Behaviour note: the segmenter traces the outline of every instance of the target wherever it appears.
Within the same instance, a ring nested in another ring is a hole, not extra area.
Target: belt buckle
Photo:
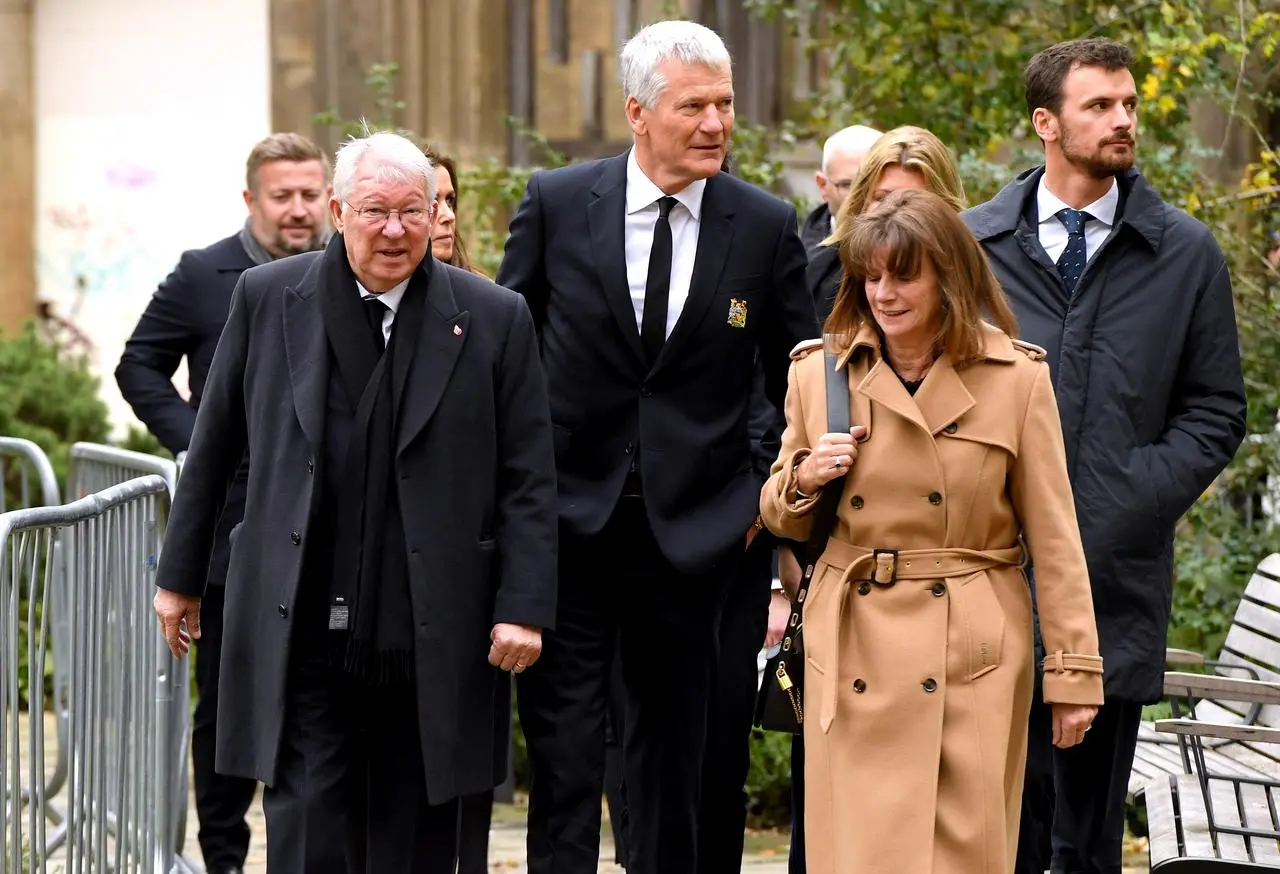
[[[873,552],[874,568],[871,581],[879,585],[891,586],[897,582],[898,549],[875,549]]]

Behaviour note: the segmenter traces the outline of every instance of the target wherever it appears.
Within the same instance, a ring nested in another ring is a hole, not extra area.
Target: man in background
[[[836,217],[849,192],[867,152],[881,135],[881,131],[862,125],[853,125],[837,131],[824,142],[822,166],[815,176],[822,202],[806,219],[801,230],[801,238],[809,258],[809,265],[806,271],[806,284],[813,295],[819,321],[823,322],[830,313],[841,276],[841,269],[837,248],[821,245],[834,230]]]
[[[184,252],[174,270],[158,287],[125,347],[115,374],[121,393],[136,415],[167,450],[176,455],[188,448],[212,358],[228,314],[233,289],[244,270],[279,258],[322,248],[327,234],[326,210],[330,189],[330,163],[317,145],[295,133],[275,133],[255,145],[247,159],[244,199],[249,214],[241,230],[207,247]],[[256,790],[256,781],[214,773],[214,754],[224,590],[229,553],[228,533],[243,517],[247,469],[242,465],[220,518],[201,616],[202,630],[196,664],[197,704],[194,717],[192,751],[200,846],[208,874],[241,871],[247,855],[250,833],[245,817]],[[187,363],[190,399],[185,401],[173,384],[172,377],[185,357]]]

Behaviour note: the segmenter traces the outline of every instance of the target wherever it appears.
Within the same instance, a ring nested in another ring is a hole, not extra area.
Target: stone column
[[[9,335],[17,331],[25,320],[35,314],[35,267],[34,232],[36,216],[34,78],[34,0],[0,0],[0,264],[4,265],[0,273],[0,330]]]

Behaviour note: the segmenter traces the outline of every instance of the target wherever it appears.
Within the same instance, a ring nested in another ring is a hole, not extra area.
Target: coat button
[[[936,597],[943,597],[946,593],[946,587],[944,583],[940,582],[935,582],[931,588],[931,593]]]
[[[634,446],[632,442],[628,442],[624,448],[624,454],[628,455],[632,454],[634,450]]]
[[[278,606],[278,612],[281,618],[287,618],[289,613],[287,605],[284,603],[279,603]]]
[[[936,506],[942,504],[942,495],[936,491],[931,493],[928,497],[928,499],[931,504]]]
[[[935,679],[931,678],[927,678],[922,684],[923,690],[927,693],[932,693],[936,691],[938,685]]]
[[[860,694],[866,691],[866,682],[860,678],[854,681],[852,685],[853,691]]]
[[[645,398],[651,397],[653,393],[651,388],[646,384],[641,387],[641,396]]]
[[[950,435],[956,433],[958,429],[958,423],[952,422],[944,427],[943,432]]]
[[[300,532],[294,531],[289,534],[291,542],[295,545],[299,545],[301,542],[301,537]]]
[[[307,459],[307,470],[309,474],[314,474],[314,461],[311,459]]]
[[[850,503],[854,510],[859,510],[863,508],[864,504],[864,499],[860,495],[856,495],[851,498]]]
[[[863,596],[868,595],[871,590],[871,583],[863,581],[859,584],[857,588],[858,594]]]

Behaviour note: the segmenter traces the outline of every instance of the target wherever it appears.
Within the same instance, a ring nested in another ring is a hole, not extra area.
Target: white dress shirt
[[[1038,240],[1055,264],[1068,244],[1068,233],[1064,225],[1057,217],[1058,212],[1069,206],[1049,190],[1042,174],[1037,191],[1038,221]],[[1085,224],[1084,231],[1087,260],[1091,259],[1111,231],[1119,204],[1118,184],[1114,179],[1110,188],[1102,197],[1081,209],[1093,218]]]
[[[642,324],[646,285],[655,226],[659,216],[658,200],[666,195],[645,174],[638,165],[633,147],[628,157],[626,182],[625,253],[628,283],[638,330]],[[671,208],[668,218],[672,236],[672,261],[665,336],[669,336],[681,313],[688,295],[697,249],[701,207],[707,180],[700,178],[672,196],[679,202]]]
[[[392,328],[398,308],[409,283],[410,279],[406,279],[387,291],[376,295],[370,292],[361,284],[357,280],[357,286],[362,300],[376,296],[388,309],[383,316],[383,327],[384,343],[389,343]]]

